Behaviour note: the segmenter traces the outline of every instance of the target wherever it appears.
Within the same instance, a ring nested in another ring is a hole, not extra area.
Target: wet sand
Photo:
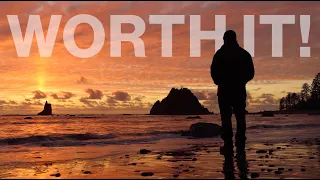
[[[104,155],[97,157],[89,156],[85,158],[81,155],[81,151],[86,152],[90,151],[94,152],[97,150],[101,151],[104,148],[98,147],[84,147],[76,153],[72,155],[78,154],[79,159],[52,161],[49,160],[52,154],[48,153],[30,157],[30,162],[2,165],[0,171],[0,178],[234,178],[246,177],[249,178],[320,178],[320,165],[319,148],[320,140],[315,138],[305,141],[300,141],[297,139],[293,139],[287,142],[259,142],[261,143],[247,141],[246,150],[246,156],[239,159],[235,157],[231,156],[226,157],[220,154],[220,147],[223,141],[213,142],[209,139],[179,139],[162,140],[154,144],[142,144],[117,146],[117,148],[123,148],[129,151],[126,153],[108,153],[106,150]],[[69,157],[68,151],[60,152],[61,156]],[[146,149],[152,152],[146,152],[140,153],[140,149]],[[112,152],[118,152],[115,148]]]

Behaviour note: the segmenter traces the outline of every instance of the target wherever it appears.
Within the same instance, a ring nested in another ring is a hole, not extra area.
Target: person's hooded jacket
[[[251,55],[244,49],[240,47],[236,40],[235,42],[226,43],[217,51],[213,58],[211,66],[211,76],[215,84],[221,87],[231,88],[234,87],[245,87],[246,83],[253,79],[255,72],[253,63]]]

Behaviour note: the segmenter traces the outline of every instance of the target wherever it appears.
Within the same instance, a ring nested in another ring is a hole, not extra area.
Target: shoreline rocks
[[[140,174],[142,175],[140,176],[153,176],[155,174],[151,172],[144,172]]]
[[[151,151],[152,150],[142,149],[138,152],[141,154],[147,154],[151,152]]]
[[[203,119],[199,116],[189,116],[191,117],[187,117],[186,119]]]
[[[264,117],[274,117],[274,113],[273,113],[269,111],[264,111],[261,116]]]
[[[211,123],[197,122],[199,123],[192,124],[189,129],[188,131],[183,131],[181,135],[184,136],[189,136],[201,138],[212,137],[217,136],[221,134],[221,126],[217,125],[218,124]]]

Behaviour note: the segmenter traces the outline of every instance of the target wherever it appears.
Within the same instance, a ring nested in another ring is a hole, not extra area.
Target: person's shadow
[[[228,146],[230,147],[226,147],[225,151],[223,153],[224,156],[223,171],[225,178],[226,179],[235,179],[235,174],[234,159],[234,155],[233,146]],[[246,159],[246,153],[243,145],[243,148],[237,148],[236,152],[236,156],[235,156],[239,173],[239,178],[242,179],[247,179],[248,169],[248,165]]]

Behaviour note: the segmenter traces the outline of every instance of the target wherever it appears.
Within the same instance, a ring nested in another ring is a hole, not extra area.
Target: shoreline
[[[182,117],[199,116],[215,116],[219,115],[220,117],[220,113],[205,114],[183,115],[171,115],[169,114],[165,115],[143,114],[79,114],[73,113],[75,114],[57,114],[47,115],[27,114],[0,114],[0,116],[21,116],[21,117],[25,116],[40,117],[54,117],[58,116],[75,117],[83,117],[88,116],[92,117],[107,116],[151,116],[164,117],[168,116],[173,117],[179,117],[184,116]],[[275,115],[320,115],[320,112],[318,111],[306,111],[288,112],[270,111],[266,111],[266,112],[270,112],[274,114]],[[262,111],[263,112],[249,112],[245,115],[261,115],[265,112]]]
[[[183,142],[181,139],[161,140],[159,142],[144,144],[124,145],[118,148],[127,148],[128,152],[121,152],[113,154],[105,154],[98,157],[77,159],[61,161],[42,161],[46,159],[44,158],[37,162],[19,164],[1,167],[1,178],[55,178],[59,177],[64,178],[147,178],[224,178],[225,175],[233,175],[237,178],[240,174],[239,169],[243,169],[246,163],[248,166],[247,177],[249,178],[258,174],[259,178],[315,178],[320,177],[319,152],[319,147],[320,141],[316,138],[305,141],[300,141],[293,139],[289,141],[272,143],[268,142],[257,142],[247,141],[246,152],[246,159],[243,165],[238,166],[236,158],[226,161],[224,156],[220,154],[219,149],[223,142],[218,138],[215,139],[209,138],[207,139],[186,139]],[[152,151],[143,155],[138,152],[142,149],[147,149]],[[93,147],[94,150],[100,147]],[[229,161],[228,165],[224,164]]]

